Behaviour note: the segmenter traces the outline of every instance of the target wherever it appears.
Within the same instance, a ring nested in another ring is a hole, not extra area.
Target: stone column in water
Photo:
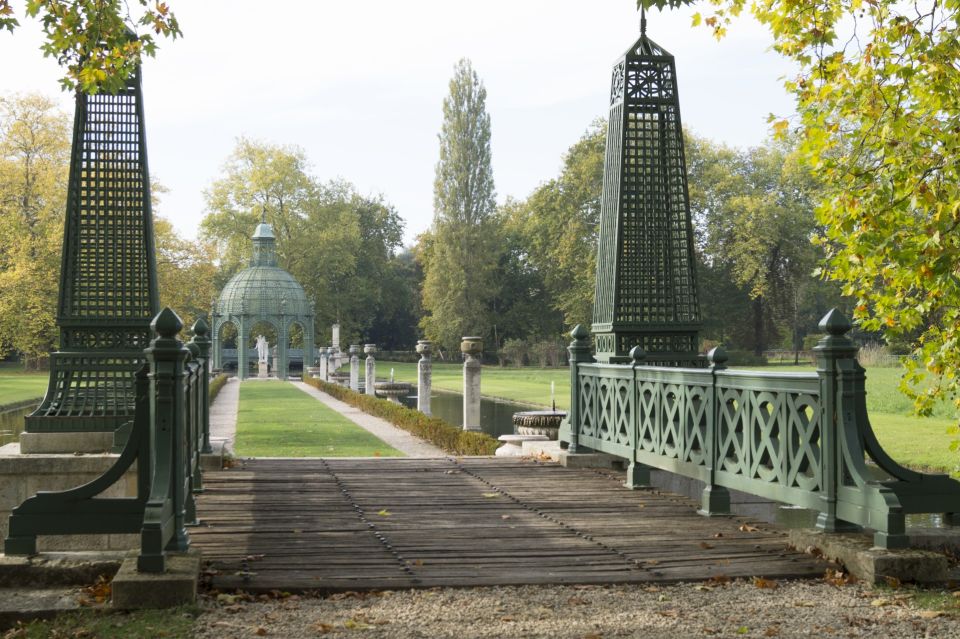
[[[365,362],[365,394],[370,395],[375,395],[375,371],[376,367],[374,355],[377,349],[375,344],[366,344],[364,347],[364,351],[367,355]]]
[[[419,411],[426,415],[431,415],[432,370],[432,343],[428,340],[419,340],[416,347],[416,351],[422,356],[418,363],[418,378],[417,407]]]
[[[482,337],[462,337],[461,350],[466,357],[463,368],[463,430],[481,430],[480,421],[480,396]]]
[[[350,389],[355,392],[359,392],[359,356],[360,350],[359,345],[352,345],[349,347],[350,361],[350,377],[349,379]]]

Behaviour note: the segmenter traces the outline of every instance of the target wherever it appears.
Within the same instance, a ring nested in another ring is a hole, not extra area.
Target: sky
[[[147,144],[151,177],[168,188],[157,210],[186,237],[195,237],[205,210],[204,190],[217,178],[238,137],[303,148],[316,178],[349,180],[365,195],[382,195],[406,222],[405,243],[428,228],[433,215],[433,183],[443,102],[456,61],[468,57],[487,89],[487,109],[491,117],[493,170],[498,202],[528,196],[539,184],[559,174],[564,152],[581,137],[593,120],[607,114],[611,66],[640,35],[635,0],[408,0],[315,0],[309,1],[167,0],[179,20],[184,37],[175,41],[162,40],[156,57],[143,64]],[[749,17],[741,18],[718,43],[706,27],[691,27],[692,9],[648,13],[648,35],[676,57],[681,113],[685,127],[702,136],[740,148],[760,144],[769,135],[768,115],[790,116],[793,104],[781,86],[790,66],[769,49],[769,33]],[[61,99],[64,109],[72,113],[72,97],[59,91],[60,68],[39,51],[43,36],[36,22],[24,16],[20,2],[21,29],[0,35],[0,94],[39,92]]]

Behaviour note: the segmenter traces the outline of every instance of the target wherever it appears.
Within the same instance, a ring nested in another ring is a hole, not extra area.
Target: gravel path
[[[212,443],[223,442],[226,452],[233,454],[238,414],[240,381],[234,377],[230,377],[216,396],[210,407],[210,438]]]
[[[875,590],[862,585],[837,586],[822,581],[766,582],[763,588],[747,581],[725,584],[679,584],[668,586],[540,586],[446,589],[361,594],[347,593],[324,598],[296,597],[264,601],[232,601],[228,595],[207,599],[208,612],[198,617],[197,637],[212,639],[270,636],[292,639],[324,637],[405,638],[500,638],[523,637],[603,639],[618,637],[678,638],[683,637],[926,637],[945,639],[960,637],[958,618],[911,606],[907,590]]]

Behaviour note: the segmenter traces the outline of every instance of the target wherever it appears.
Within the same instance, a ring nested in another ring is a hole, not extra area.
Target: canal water
[[[514,433],[512,417],[515,412],[534,410],[531,406],[483,397],[481,401],[481,426],[483,431],[495,438],[501,435]],[[452,425],[462,427],[463,421],[463,403],[462,394],[454,392],[434,391],[431,396],[431,411],[434,416]],[[405,405],[412,408],[416,408],[416,396],[409,396],[401,399]]]
[[[24,426],[24,417],[36,408],[36,403],[32,403],[24,407],[0,412],[0,447],[9,443],[18,441],[19,435],[23,430]]]

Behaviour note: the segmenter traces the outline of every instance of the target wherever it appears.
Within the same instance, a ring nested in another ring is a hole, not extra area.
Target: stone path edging
[[[224,453],[232,455],[234,451],[239,403],[239,395],[240,381],[234,377],[230,377],[222,387],[210,407],[210,437],[212,443],[222,442],[224,446]]]
[[[443,450],[432,445],[409,433],[398,428],[381,418],[370,415],[352,406],[334,398],[303,382],[290,382],[297,388],[308,394],[382,440],[389,445],[410,457],[431,458],[449,456]]]

